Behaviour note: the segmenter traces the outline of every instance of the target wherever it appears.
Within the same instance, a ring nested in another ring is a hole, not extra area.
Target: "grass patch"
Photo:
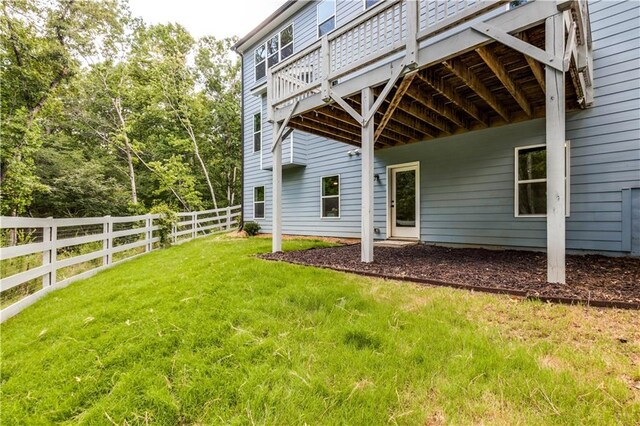
[[[271,241],[262,239],[233,240],[212,236],[146,255],[47,295],[43,300],[2,325],[1,424],[79,423],[156,424],[381,424],[497,423],[502,424],[637,424],[640,420],[640,390],[633,385],[640,377],[639,314],[632,312],[551,305],[443,288],[430,288],[257,259],[254,254],[269,251]],[[285,240],[285,249],[302,249],[323,243]]]

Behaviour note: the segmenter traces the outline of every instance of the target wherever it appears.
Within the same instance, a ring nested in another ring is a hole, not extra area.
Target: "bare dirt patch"
[[[608,257],[597,255],[567,255],[567,285],[546,283],[546,255],[542,253],[510,250],[499,251],[470,248],[449,248],[430,246],[422,244],[399,248],[375,247],[375,262],[366,265],[360,261],[360,244],[353,244],[338,247],[322,248],[263,255],[267,259],[276,260],[400,279],[432,280],[434,284],[457,284],[481,289],[508,292],[518,295],[532,297],[570,299],[591,302],[601,301],[640,304],[640,259],[627,257]]]

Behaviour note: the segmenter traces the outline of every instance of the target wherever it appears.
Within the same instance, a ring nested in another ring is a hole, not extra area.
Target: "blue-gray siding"
[[[594,48],[595,102],[592,108],[567,114],[567,138],[571,140],[571,213],[567,220],[567,245],[568,249],[609,252],[628,252],[624,242],[629,240],[635,253],[640,252],[639,190],[634,190],[631,225],[623,224],[622,190],[640,186],[640,2],[591,1],[590,8]],[[443,139],[376,151],[376,173],[381,177],[375,192],[375,226],[380,229],[380,239],[386,236],[386,166],[399,163],[421,161],[421,239],[426,242],[494,245],[514,247],[544,248],[546,244],[546,227],[544,218],[514,218],[514,147],[544,143],[544,119],[470,133]],[[294,162],[306,166],[286,169],[283,173],[283,227],[285,233],[356,237],[360,236],[360,157],[346,154],[355,147],[300,132],[294,131]],[[248,93],[256,86],[253,70],[253,50],[249,49],[244,57],[245,149],[245,220],[253,220],[252,193],[254,186],[266,186],[266,218],[258,221],[267,233],[271,228],[271,178],[270,163],[271,127],[266,121],[265,100]],[[341,176],[341,217],[337,219],[320,219],[320,178],[334,173]],[[310,3],[294,17],[295,52],[316,40],[316,4]],[[263,111],[263,161],[260,169],[260,154],[253,154],[252,117],[256,111]],[[362,11],[363,2],[338,0],[337,23],[343,25]],[[283,155],[285,165],[290,159],[290,147],[284,144]]]

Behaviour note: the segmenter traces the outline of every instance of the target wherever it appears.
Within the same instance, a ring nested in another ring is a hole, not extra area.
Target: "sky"
[[[230,37],[234,35],[241,37],[245,35],[284,3],[284,0],[151,0],[129,0],[130,8],[133,16],[140,17],[146,22],[151,24],[172,22],[176,22],[184,26],[196,39],[205,35],[212,35],[218,38]]]

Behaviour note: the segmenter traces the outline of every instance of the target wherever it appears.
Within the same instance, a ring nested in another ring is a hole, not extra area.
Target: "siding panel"
[[[571,215],[567,219],[567,248],[573,250],[623,252],[622,189],[640,187],[640,13],[640,3],[632,1],[591,1],[590,5],[594,50],[595,103],[592,108],[567,114],[567,139],[571,139]],[[375,183],[375,226],[380,229],[377,238],[386,238],[387,166],[406,162],[421,161],[421,239],[428,243],[451,244],[474,244],[535,249],[544,249],[546,244],[546,224],[544,218],[514,217],[514,147],[544,143],[545,132],[544,119],[426,142],[376,151],[375,172],[381,179]],[[307,167],[283,170],[283,227],[285,233],[351,237],[360,236],[360,157],[346,154],[354,147],[337,142],[295,131],[294,156],[303,154]],[[260,98],[250,95],[249,91],[254,85],[252,49],[244,59],[245,143],[245,181],[246,219],[252,219],[252,192],[254,186],[264,185],[266,189],[266,218],[258,221],[266,232],[270,231],[271,211],[271,172],[260,168],[260,155],[252,153],[251,120],[254,112],[265,108]],[[337,219],[320,219],[320,178],[339,173],[341,180],[341,217]],[[298,51],[316,40],[316,4],[311,2],[293,18],[295,29],[294,51]],[[362,1],[337,0],[337,25],[342,26],[363,11]],[[634,190],[633,249],[637,255],[640,251],[640,190]],[[266,147],[271,143],[271,126],[265,122],[263,140]],[[270,160],[265,150],[262,161]]]

